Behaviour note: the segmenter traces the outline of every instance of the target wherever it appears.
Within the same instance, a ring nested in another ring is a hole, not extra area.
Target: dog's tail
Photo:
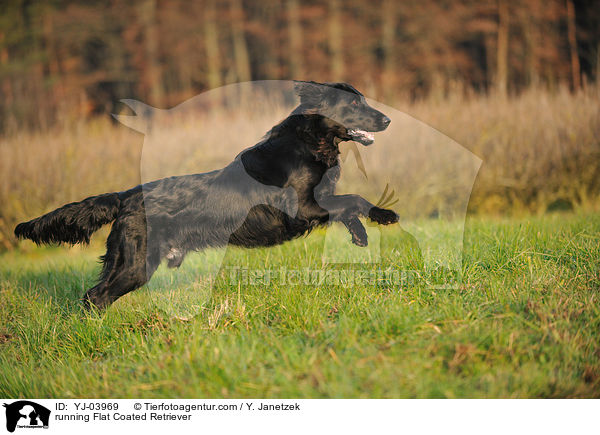
[[[38,244],[47,243],[65,243],[74,244],[82,242],[89,243],[90,236],[102,226],[111,222],[116,219],[120,206],[120,201],[118,193],[109,193],[91,197],[79,202],[70,203],[40,217],[17,225],[14,232],[17,237],[29,239]]]

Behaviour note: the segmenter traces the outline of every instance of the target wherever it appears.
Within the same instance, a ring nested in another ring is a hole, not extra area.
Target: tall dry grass
[[[418,186],[427,186],[423,173],[425,167],[439,173],[435,165],[423,166],[423,161],[444,162],[448,172],[439,175],[438,184],[461,177],[462,164],[449,155],[435,156],[436,150],[430,143],[448,136],[483,160],[470,200],[470,211],[480,213],[539,213],[555,207],[593,207],[598,203],[600,188],[600,102],[598,88],[589,88],[576,94],[563,90],[552,92],[533,89],[513,98],[485,96],[434,98],[413,103],[397,103],[396,108],[434,128],[414,128],[406,116],[403,124],[391,117],[396,130],[378,136],[379,154],[376,145],[364,152],[371,156],[370,182],[382,189],[387,180],[379,180],[377,168],[384,168],[393,162],[404,177],[395,191],[409,214],[435,215],[439,205],[434,193],[410,203]],[[244,148],[253,144],[274,124],[285,116],[289,107],[284,104],[274,104],[264,110],[254,104],[231,109],[211,109],[182,114],[170,112],[166,122],[153,124],[151,140],[140,133],[104,119],[97,119],[61,127],[44,133],[21,132],[0,140],[0,249],[15,246],[12,230],[17,222],[37,216],[65,203],[103,192],[123,190],[154,177],[205,171],[223,166]],[[411,146],[419,150],[417,157],[410,155]],[[404,142],[402,147],[395,147],[394,141]]]
[[[541,89],[531,89],[517,97],[506,99],[493,96],[484,96],[467,99],[456,97],[446,101],[427,101],[400,107],[451,137],[482,158],[483,162],[470,202],[470,211],[484,213],[540,213],[550,209],[564,207],[595,207],[598,203],[600,188],[600,87],[590,87],[573,95],[564,87],[552,93]]]

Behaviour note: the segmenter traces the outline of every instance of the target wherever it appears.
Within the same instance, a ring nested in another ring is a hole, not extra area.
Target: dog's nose
[[[386,127],[391,123],[391,119],[389,117],[385,116],[384,116],[382,120],[382,124]]]

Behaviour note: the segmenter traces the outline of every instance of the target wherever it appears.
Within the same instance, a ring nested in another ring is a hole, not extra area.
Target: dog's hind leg
[[[117,219],[107,240],[107,251],[103,259],[103,267],[100,282],[85,294],[83,300],[88,308],[94,306],[100,309],[106,308],[120,297],[144,285],[150,278],[158,266],[160,259],[159,255],[148,255],[145,219],[133,216]]]
[[[110,281],[98,285],[87,292],[84,298],[87,303],[101,309],[105,308],[122,296],[144,285],[149,279],[146,273],[146,267],[141,267],[137,264],[130,267],[124,267],[111,277]]]

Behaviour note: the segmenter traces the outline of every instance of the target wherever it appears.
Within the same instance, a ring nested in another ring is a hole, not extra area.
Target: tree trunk
[[[286,3],[287,17],[289,25],[288,27],[289,35],[289,71],[291,79],[303,79],[302,56],[302,30],[300,22],[300,11],[298,3],[298,0],[287,0]]]
[[[13,111],[8,109],[12,107],[14,99],[13,95],[11,79],[5,74],[1,81],[0,96],[2,99],[0,106],[6,114],[5,118],[0,120],[0,131],[5,131],[10,128],[8,127],[16,129],[16,122]],[[4,67],[5,65],[9,64],[9,53],[4,42],[5,34],[0,30],[0,66]]]
[[[232,30],[235,69],[238,82],[245,82],[251,80],[251,75],[248,52],[244,33],[243,8],[240,0],[230,0],[230,11]]]
[[[494,59],[496,57],[496,53],[494,39],[494,35],[490,33],[486,33],[484,36],[484,40],[486,60],[485,66],[486,90],[490,93],[495,85],[495,71],[496,69]]]
[[[505,0],[498,0],[498,21],[497,44],[497,64],[496,85],[497,91],[500,96],[506,96],[507,91],[508,69],[508,48],[509,26],[509,17],[508,6]]]
[[[329,46],[331,57],[331,80],[344,80],[344,68],[342,48],[342,32],[340,6],[339,0],[329,0]]]
[[[146,74],[146,84],[152,104],[162,108],[164,96],[160,63],[158,59],[159,53],[158,35],[156,18],[157,0],[146,0],[141,9],[141,19],[145,34],[145,48],[147,63],[145,66]]]
[[[221,74],[221,66],[219,50],[218,36],[216,22],[217,18],[215,0],[207,0],[205,5],[203,26],[204,30],[204,44],[206,53],[207,67],[207,80],[209,89],[214,89],[218,88],[222,85]]]
[[[537,14],[533,13],[529,10],[525,9],[521,9],[520,14],[520,25],[522,29],[525,45],[525,50],[524,54],[525,58],[526,84],[527,86],[536,88],[539,83],[537,56],[538,31]],[[538,6],[537,1],[536,1],[534,6]]]
[[[600,42],[598,42],[596,52],[596,61],[595,80],[596,86],[600,88]]]
[[[581,85],[580,78],[580,66],[577,47],[576,32],[576,23],[575,10],[573,0],[566,0],[567,20],[567,25],[568,39],[570,51],[570,57],[572,81],[573,90],[578,91]]]
[[[383,65],[383,75],[382,79],[383,89],[393,89],[395,80],[396,58],[394,49],[396,28],[395,4],[395,0],[385,0],[382,9],[382,37]]]
[[[255,44],[263,53],[259,70],[254,72],[254,78],[260,77],[262,79],[277,79],[281,78],[279,63],[277,52],[279,44],[273,44],[268,41],[262,41]],[[272,28],[273,24],[274,23],[278,22],[282,7],[282,5],[276,2],[264,4],[264,7],[258,10],[257,19],[267,27]]]

